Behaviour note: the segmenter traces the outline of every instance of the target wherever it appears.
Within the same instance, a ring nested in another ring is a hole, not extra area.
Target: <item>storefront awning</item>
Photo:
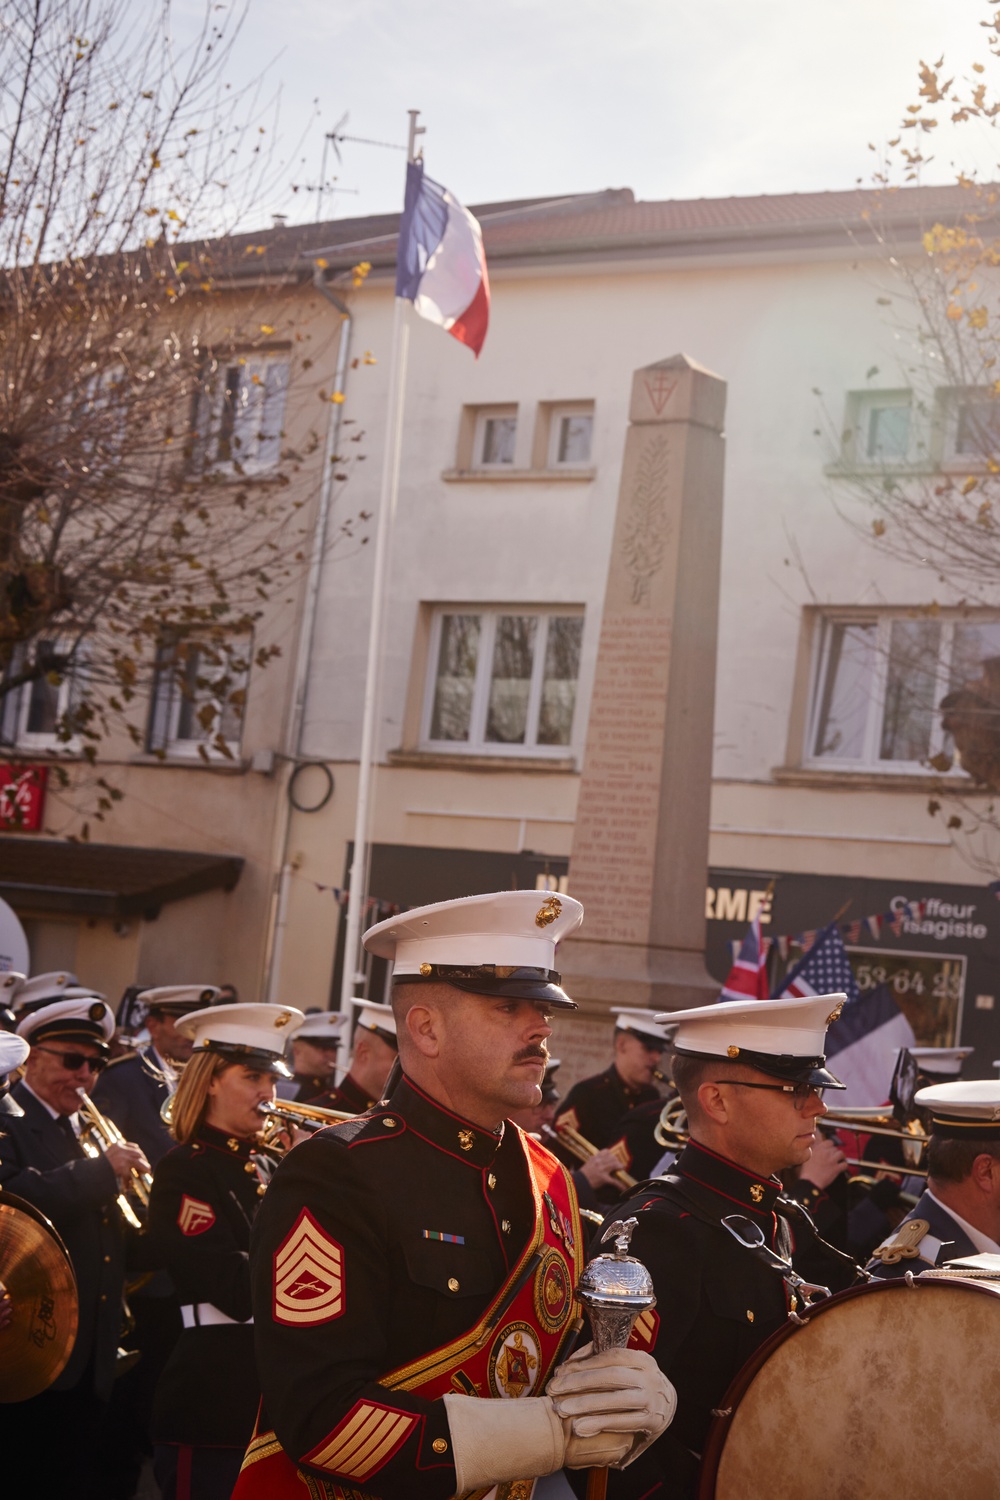
[[[100,844],[69,843],[51,839],[0,836],[0,896],[19,913],[48,912],[117,919],[139,916],[154,920],[164,904],[218,889],[232,890],[238,882],[244,861],[234,856],[185,851]]]

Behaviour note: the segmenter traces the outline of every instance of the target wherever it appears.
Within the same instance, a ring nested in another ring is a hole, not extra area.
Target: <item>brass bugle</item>
[[[298,1128],[315,1132],[327,1126],[356,1118],[355,1114],[278,1098],[274,1103],[264,1102],[258,1108],[265,1121],[265,1132],[273,1135],[283,1128]]]
[[[598,1154],[599,1149],[590,1142],[571,1126],[557,1123],[554,1127],[546,1125],[541,1128],[551,1135],[583,1164]],[[637,1180],[621,1167],[610,1174],[624,1188],[636,1187]]]
[[[95,1158],[104,1153],[110,1145],[126,1144],[126,1138],[115,1122],[101,1113],[84,1089],[78,1091],[80,1101],[79,1114],[82,1120],[80,1145],[88,1156]],[[131,1180],[127,1192],[120,1193],[116,1201],[120,1212],[131,1227],[141,1231],[144,1226],[128,1200],[128,1194],[133,1195],[147,1212],[153,1181],[152,1174],[133,1167],[130,1173]]]

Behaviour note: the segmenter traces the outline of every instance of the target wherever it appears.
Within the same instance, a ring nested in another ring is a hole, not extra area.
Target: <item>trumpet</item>
[[[85,1153],[94,1160],[104,1153],[109,1146],[126,1143],[126,1138],[115,1123],[100,1112],[87,1093],[82,1088],[79,1092],[80,1102],[79,1112],[82,1122],[80,1144]],[[153,1181],[152,1174],[133,1167],[131,1171],[131,1181],[127,1191],[119,1194],[116,1200],[119,1210],[126,1221],[132,1228],[141,1232],[144,1226],[129,1201],[129,1195],[133,1195],[143,1208],[148,1211],[150,1195]]]
[[[869,1135],[882,1135],[899,1139],[903,1145],[904,1165],[900,1167],[859,1157],[844,1156],[848,1165],[857,1168],[926,1177],[928,1170],[917,1165],[929,1138],[915,1119],[901,1125],[890,1111],[875,1106],[846,1107],[831,1109],[816,1122],[821,1128],[833,1131],[846,1130]],[[666,1149],[681,1150],[689,1139],[686,1111],[679,1097],[667,1101],[654,1128],[654,1140]],[[913,1156],[914,1164],[910,1164],[909,1155]]]
[[[599,1149],[590,1142],[571,1126],[564,1123],[554,1127],[547,1125],[542,1127],[543,1132],[551,1136],[582,1163],[587,1161],[598,1154]],[[637,1180],[622,1168],[610,1173],[623,1188],[635,1188]]]
[[[258,1108],[264,1122],[262,1134],[265,1145],[271,1145],[278,1134],[287,1129],[301,1129],[313,1133],[327,1126],[356,1118],[352,1113],[334,1110],[287,1100],[280,1099],[273,1103],[262,1103]]]

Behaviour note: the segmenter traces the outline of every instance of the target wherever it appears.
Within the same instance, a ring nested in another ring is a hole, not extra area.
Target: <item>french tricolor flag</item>
[[[448,191],[425,175],[422,161],[408,163],[404,207],[400,228],[397,261],[396,296],[411,301],[417,314],[437,324],[479,355],[485,339],[489,320],[490,291],[481,229],[477,220]]]

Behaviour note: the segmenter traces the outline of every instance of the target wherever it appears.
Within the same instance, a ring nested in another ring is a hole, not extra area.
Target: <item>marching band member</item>
[[[877,1248],[868,1268],[880,1278],[900,1277],[946,1261],[980,1253],[1000,1254],[1000,1079],[940,1083],[916,1091],[914,1104],[932,1113],[926,1190],[896,1231]]]
[[[383,1095],[384,1087],[397,1056],[397,1043],[395,1021],[391,1007],[362,999],[352,1001],[358,1009],[349,1071],[339,1084],[310,1101],[320,1107],[358,1114],[372,1108]]]
[[[338,1011],[317,1011],[306,1013],[303,1021],[289,1042],[287,1057],[292,1075],[289,1079],[279,1081],[277,1087],[278,1097],[301,1103],[311,1102],[331,1086],[339,1048],[347,1018]]]
[[[364,935],[367,949],[394,962],[393,995],[403,1077],[384,1106],[314,1135],[281,1162],[256,1220],[252,1246],[256,1347],[263,1392],[262,1413],[233,1500],[286,1500],[310,1492],[378,1495],[381,1500],[436,1500],[573,1467],[624,1460],[669,1421],[673,1393],[648,1357],[633,1350],[571,1359],[548,1379],[573,1336],[575,1284],[583,1261],[580,1221],[568,1173],[546,1150],[503,1121],[507,1112],[538,1102],[553,1009],[575,1008],[552,969],[556,941],[579,924],[583,909],[572,899],[519,890],[420,907],[377,925]]]
[[[248,1255],[251,1225],[266,1186],[267,1170],[254,1150],[262,1123],[261,1105],[274,1102],[276,1078],[290,1076],[282,1057],[289,1028],[300,1021],[303,1013],[283,1005],[241,1003],[195,1011],[176,1023],[194,1045],[171,1104],[171,1128],[178,1144],[162,1158],[155,1174],[149,1213],[149,1235],[180,1297],[184,1329],[158,1382],[153,1410],[154,1470],[164,1500],[217,1500],[230,1494],[260,1400],[254,1360]]]
[[[639,1106],[660,1103],[660,1094],[654,1083],[667,1039],[667,1031],[650,1012],[627,1008],[615,1008],[614,1061],[601,1073],[579,1081],[571,1088],[556,1119],[556,1129],[565,1121],[598,1148],[609,1147],[621,1136],[625,1114]],[[619,1165],[628,1168],[628,1163],[622,1160]]]
[[[76,1342],[68,1363],[52,1387],[27,1401],[0,1408],[0,1434],[9,1452],[16,1447],[31,1454],[33,1482],[42,1493],[86,1493],[102,1417],[111,1394],[121,1327],[124,1277],[124,1222],[115,1202],[133,1168],[145,1172],[149,1166],[137,1144],[113,1144],[91,1159],[80,1144],[79,1096],[88,1092],[107,1059],[115,1017],[103,1000],[87,996],[62,1000],[22,1012],[17,1034],[31,1045],[24,1076],[11,1093],[22,1114],[0,1116],[0,1186],[30,1202],[49,1218],[66,1245],[78,1283],[80,1316]]]
[[[174,1143],[160,1111],[171,1090],[175,1063],[185,1063],[191,1055],[192,1041],[176,1028],[179,1019],[214,1003],[219,992],[215,987],[203,985],[164,986],[139,992],[135,1004],[146,1008],[144,1024],[149,1034],[149,1043],[112,1060],[95,1086],[92,1097],[101,1112],[113,1120],[127,1137],[139,1143],[153,1167]]]
[[[630,1249],[652,1274],[657,1303],[653,1317],[638,1325],[662,1370],[677,1386],[678,1402],[676,1423],[623,1475],[611,1475],[608,1492],[612,1500],[676,1500],[696,1494],[700,1456],[711,1419],[734,1375],[765,1339],[785,1322],[792,1302],[781,1275],[729,1232],[725,1219],[759,1230],[765,1246],[787,1258],[790,1241],[783,1216],[796,1220],[798,1209],[783,1198],[779,1171],[810,1159],[817,1119],[824,1114],[823,1089],[844,1087],[825,1066],[823,1051],[827,1026],[839,1013],[844,995],[718,1003],[656,1017],[677,1027],[673,1040],[672,1077],[687,1112],[690,1138],[667,1177],[640,1186],[631,1199],[615,1207],[613,1218],[638,1218]]]

